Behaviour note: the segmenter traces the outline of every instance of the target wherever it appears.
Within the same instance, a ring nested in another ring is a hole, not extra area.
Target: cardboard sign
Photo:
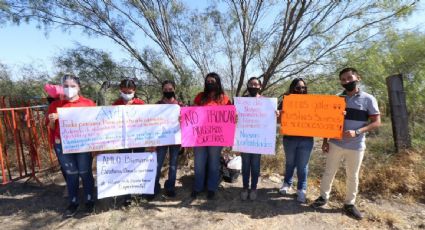
[[[270,154],[275,154],[276,130],[276,124],[274,121],[276,120],[277,98],[235,97],[235,105],[238,116],[238,121],[236,126],[235,141],[232,150],[247,153]]]
[[[128,194],[154,194],[155,181],[157,166],[157,157],[156,153],[152,153],[144,152],[146,153],[112,154],[101,154],[96,157],[97,163],[97,180],[98,198],[101,199],[103,198]]]
[[[290,94],[292,95],[285,96],[283,102],[283,113],[281,117],[281,128],[280,133],[286,135],[319,137],[341,139],[342,137],[344,119],[345,103],[345,99],[337,96],[323,95],[314,95]]]
[[[182,141],[182,147],[207,146],[229,146],[233,145],[235,131],[236,115],[236,111],[234,105],[227,105],[225,106],[205,106],[185,107],[181,108],[181,119]]]
[[[110,106],[70,108],[58,108],[60,130],[63,152],[68,153],[111,150],[129,148],[170,145],[175,144],[180,144],[181,138],[180,125],[178,120],[180,109],[179,105],[133,105],[129,106]]]

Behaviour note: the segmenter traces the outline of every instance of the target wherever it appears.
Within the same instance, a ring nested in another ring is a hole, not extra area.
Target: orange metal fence
[[[45,123],[45,114],[47,109],[47,105],[36,105],[30,106],[32,101],[27,101],[23,104],[20,102],[11,103],[11,100],[1,96],[0,101],[0,176],[2,185],[10,182],[25,178],[32,178],[39,182],[35,174],[37,173],[57,167],[57,159],[53,153],[53,149],[48,140],[50,135]],[[15,105],[28,105],[28,106],[9,108]]]

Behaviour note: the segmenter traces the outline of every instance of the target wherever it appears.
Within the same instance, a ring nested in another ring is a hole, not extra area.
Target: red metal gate
[[[37,173],[57,167],[57,160],[53,153],[53,149],[49,142],[49,131],[45,124],[45,114],[47,109],[47,105],[40,105],[11,108],[6,108],[12,105],[11,101],[6,101],[6,97],[0,97],[0,167],[2,185],[24,178],[33,178],[39,182],[36,176]],[[32,105],[31,101],[27,101],[26,105]]]

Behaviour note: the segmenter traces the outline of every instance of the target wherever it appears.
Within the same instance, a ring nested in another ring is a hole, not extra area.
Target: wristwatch
[[[358,136],[362,133],[361,132],[360,129],[356,129],[358,130],[355,130],[355,135]]]

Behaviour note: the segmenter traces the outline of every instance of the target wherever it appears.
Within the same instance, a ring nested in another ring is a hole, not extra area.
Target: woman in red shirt
[[[219,183],[220,167],[220,158],[223,147],[221,146],[205,146],[203,147],[194,147],[194,153],[195,157],[194,161],[195,167],[195,178],[193,190],[191,195],[194,199],[204,189],[205,183],[205,178],[207,181],[207,188],[208,192],[207,197],[209,199],[214,199]],[[216,73],[213,72],[206,75],[205,82],[204,91],[199,93],[195,98],[194,104],[198,106],[206,106],[229,105],[231,104],[231,102],[225,93],[222,86],[220,76]]]
[[[137,87],[133,79],[125,79],[121,81],[119,86],[120,90],[120,98],[115,101],[112,105],[141,105],[145,104],[145,102],[137,97],[136,90]],[[140,153],[145,152],[145,148],[141,147],[139,148],[119,149],[118,152],[121,153]],[[132,203],[131,195],[125,195],[124,198],[124,206],[128,206]]]
[[[120,82],[119,88],[120,86],[120,98],[115,101],[112,105],[141,105],[145,104],[145,102],[137,97],[136,92],[136,86],[135,82],[131,79],[125,79]]]
[[[57,85],[47,84],[44,87],[45,91],[48,95],[46,99],[49,106],[54,102],[54,101],[63,99],[63,89],[61,85]],[[50,145],[52,149],[54,149],[56,156],[59,156],[54,147],[55,143],[55,133],[50,130],[52,129],[48,129],[49,145]],[[61,166],[60,169],[65,181],[66,181],[66,175],[64,170]],[[64,193],[63,197],[68,197],[68,191],[66,186],[65,185]],[[46,125],[48,125],[49,121],[50,120],[46,119]]]
[[[60,165],[64,169],[66,176],[66,181],[68,192],[69,205],[64,214],[66,218],[74,216],[78,210],[79,202],[78,192],[79,188],[79,177],[81,177],[83,184],[85,203],[85,212],[90,213],[93,211],[94,205],[94,180],[92,170],[92,157],[91,152],[63,154],[62,149],[59,126],[58,119],[57,108],[74,107],[79,107],[96,106],[94,102],[80,95],[80,83],[79,78],[71,74],[67,74],[62,77],[62,82],[65,99],[52,102],[48,109],[48,126],[54,134],[54,147],[57,154]]]

